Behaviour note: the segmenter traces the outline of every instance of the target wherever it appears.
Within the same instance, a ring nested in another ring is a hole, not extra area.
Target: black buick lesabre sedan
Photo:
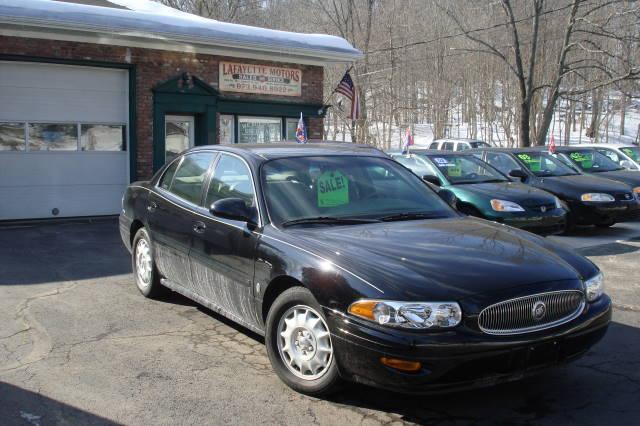
[[[124,196],[119,228],[125,245],[131,250],[135,282],[144,296],[157,296],[166,286],[265,336],[268,356],[278,376],[293,389],[313,395],[329,392],[345,379],[405,392],[431,392],[486,385],[518,378],[582,355],[605,334],[611,315],[611,301],[603,292],[603,276],[591,261],[533,234],[457,213],[443,199],[451,200],[451,192],[440,196],[412,172],[379,152],[345,144],[284,145],[206,146],[188,150],[157,173],[150,181],[131,184]]]

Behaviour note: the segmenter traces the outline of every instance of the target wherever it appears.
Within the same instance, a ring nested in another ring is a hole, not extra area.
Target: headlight
[[[454,302],[407,302],[372,300],[359,300],[349,306],[348,313],[386,326],[419,329],[449,328],[457,326],[461,322],[462,312],[458,303]]]
[[[604,276],[602,272],[599,272],[598,274],[584,282],[587,300],[590,302],[597,300],[604,292]]]
[[[492,207],[494,211],[505,212],[520,212],[525,210],[521,206],[513,202],[509,201],[502,200],[496,199],[492,199],[490,202]]]
[[[581,200],[587,202],[611,202],[615,201],[615,198],[611,195],[603,193],[586,193],[581,195]]]
[[[558,197],[555,197],[555,207],[556,209],[560,209],[563,208],[563,205],[561,201]]]

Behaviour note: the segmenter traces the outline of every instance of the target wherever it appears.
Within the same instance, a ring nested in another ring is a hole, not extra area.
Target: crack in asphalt
[[[20,358],[8,366],[0,367],[0,374],[16,370],[40,361],[46,358],[52,349],[52,344],[51,339],[45,327],[38,322],[29,311],[32,303],[39,300],[60,295],[76,287],[78,282],[73,281],[49,291],[33,296],[27,298],[16,307],[16,312],[14,316],[15,321],[22,323],[23,332],[27,332],[31,340],[32,348],[30,352],[25,356]]]

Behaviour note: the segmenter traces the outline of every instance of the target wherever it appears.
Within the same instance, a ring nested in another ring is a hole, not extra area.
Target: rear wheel
[[[332,344],[330,332],[320,306],[307,288],[299,287],[294,287],[285,291],[276,299],[271,307],[267,316],[266,333],[266,348],[271,363],[278,376],[289,386],[296,391],[311,395],[319,395],[333,392],[338,388],[340,381]]]
[[[155,265],[152,246],[150,238],[145,228],[140,228],[135,235],[132,246],[132,267],[136,284],[140,292],[146,297],[152,298],[159,296],[166,290],[160,283],[160,278]]]

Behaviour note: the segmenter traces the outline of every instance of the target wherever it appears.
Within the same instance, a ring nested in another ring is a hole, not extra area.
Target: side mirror
[[[425,175],[421,178],[425,181],[432,184],[437,186],[441,186],[442,183],[438,176],[432,175]]]
[[[212,204],[209,210],[214,216],[227,219],[242,221],[252,224],[255,224],[255,213],[253,209],[247,207],[245,201],[239,198],[225,198],[217,201]]]
[[[438,191],[438,194],[442,200],[443,200],[450,206],[455,209],[457,209],[457,204],[458,200],[457,198],[453,192],[447,189],[442,189]]]
[[[619,162],[620,166],[625,168],[626,169],[634,169],[634,165],[631,161],[627,160],[623,160]]]
[[[509,176],[511,177],[518,178],[522,181],[523,181],[528,177],[526,173],[520,169],[514,169],[509,172]]]

